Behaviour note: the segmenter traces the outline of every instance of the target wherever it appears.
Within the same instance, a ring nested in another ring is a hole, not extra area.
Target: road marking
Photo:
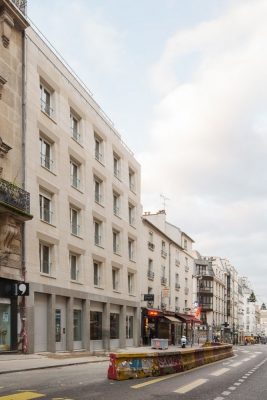
[[[257,355],[254,355],[250,356],[250,358],[255,358],[256,356]]]
[[[244,362],[246,362],[250,360],[250,358],[247,358],[243,359]]]
[[[244,382],[244,379],[239,379],[239,382]]]
[[[227,389],[233,391],[237,389],[235,386],[232,386]]]
[[[27,392],[16,393],[8,395],[2,396],[1,395],[0,400],[29,400],[41,397],[43,397],[46,395],[40,393],[25,391]]]
[[[233,384],[237,386],[241,385],[241,382],[236,382]]]
[[[172,374],[165,376],[153,379],[149,381],[147,381],[143,383],[132,386],[131,387],[131,388],[136,389],[152,384],[168,379],[172,378],[173,377],[177,376],[177,372],[176,374]]]
[[[219,376],[230,370],[229,368],[224,368],[220,369],[210,374],[210,375],[215,376]]]
[[[232,393],[228,391],[224,391],[223,393],[222,391],[222,395],[226,396]]]
[[[197,379],[189,384],[185,385],[174,391],[176,393],[184,394],[188,392],[205,383],[209,380],[207,379]]]
[[[231,367],[236,367],[242,364],[242,362],[237,362],[233,364],[231,364]]]
[[[224,400],[224,398],[222,397],[217,397],[213,400]]]

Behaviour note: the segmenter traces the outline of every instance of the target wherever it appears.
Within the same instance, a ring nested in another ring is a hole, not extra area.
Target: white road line
[[[256,358],[256,355],[252,355],[252,356],[249,357],[251,358]]]
[[[237,362],[233,364],[232,363],[231,367],[236,367],[242,364],[242,362]]]
[[[249,353],[251,351],[243,350],[242,353]]]
[[[237,386],[241,385],[241,382],[236,382],[233,384]]]
[[[232,386],[227,389],[233,391],[237,389],[235,386]]]
[[[244,379],[239,379],[239,382],[244,382]]]
[[[219,376],[230,370],[229,368],[224,368],[220,369],[210,374],[210,375],[215,376]]]
[[[250,360],[250,358],[246,358],[242,360],[242,361],[246,362]]]
[[[222,391],[222,395],[226,396],[232,393],[228,391],[224,391],[223,393]]]
[[[197,379],[189,384],[185,385],[174,391],[176,393],[178,393],[183,394],[188,392],[205,383],[209,380],[207,379]]]
[[[224,400],[224,398],[222,397],[217,397],[213,400]]]

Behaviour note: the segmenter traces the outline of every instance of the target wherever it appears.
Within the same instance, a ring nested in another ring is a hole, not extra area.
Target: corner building
[[[85,87],[37,33],[30,26],[26,31],[25,43],[26,53],[26,105],[27,109],[26,128],[26,187],[31,193],[33,220],[27,224],[25,235],[25,252],[28,280],[30,284],[30,295],[27,299],[27,318],[30,352],[48,351],[52,352],[84,349],[92,351],[107,350],[139,344],[140,321],[140,290],[139,285],[141,212],[140,197],[140,166],[111,123]]]

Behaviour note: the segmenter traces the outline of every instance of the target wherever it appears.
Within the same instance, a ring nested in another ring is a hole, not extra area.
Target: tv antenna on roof
[[[160,194],[160,196],[162,199],[164,212],[166,209],[166,201],[167,201],[171,200],[164,195],[165,194]]]

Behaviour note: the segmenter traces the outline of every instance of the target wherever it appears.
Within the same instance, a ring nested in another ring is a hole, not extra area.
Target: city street
[[[99,400],[104,399],[114,400],[123,399],[131,400],[166,399],[201,400],[221,400],[225,399],[236,400],[263,400],[267,398],[267,382],[266,378],[267,366],[267,345],[253,345],[249,346],[237,347],[234,352],[234,357],[227,359],[183,373],[155,378],[140,379],[123,381],[112,381],[107,379],[108,361],[103,362],[16,373],[4,374],[0,376],[0,400],[27,400],[41,398],[54,400],[81,399]]]

